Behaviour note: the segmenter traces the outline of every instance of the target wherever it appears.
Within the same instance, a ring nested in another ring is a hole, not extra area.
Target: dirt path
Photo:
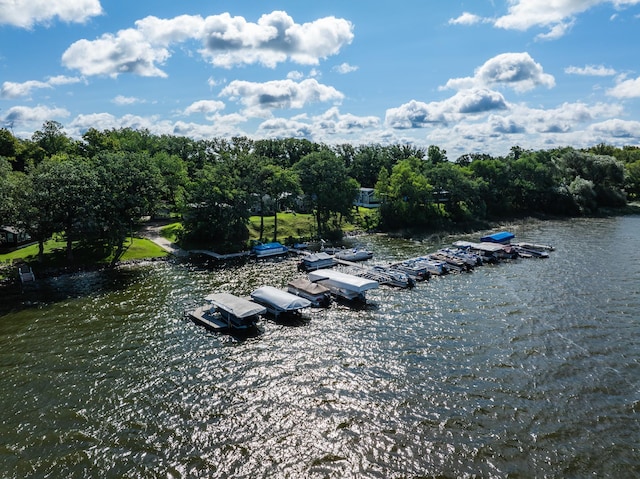
[[[139,231],[140,235],[144,238],[148,239],[153,242],[166,251],[178,257],[183,257],[188,256],[188,252],[182,249],[167,239],[161,236],[160,230],[170,222],[160,220],[158,221],[150,221],[144,224]]]

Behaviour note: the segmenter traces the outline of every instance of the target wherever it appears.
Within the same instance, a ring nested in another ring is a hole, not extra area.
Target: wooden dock
[[[236,253],[225,254],[221,254],[208,250],[189,250],[189,254],[198,254],[208,256],[218,260],[223,260],[249,256],[250,252],[248,251],[244,251]]]

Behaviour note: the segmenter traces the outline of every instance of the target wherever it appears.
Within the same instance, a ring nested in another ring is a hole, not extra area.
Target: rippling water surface
[[[75,275],[44,282],[39,291],[22,295],[0,290],[0,477],[178,477],[638,477],[640,470],[640,217],[617,218],[513,225],[518,238],[557,246],[548,260],[521,260],[478,268],[472,273],[435,278],[408,291],[383,287],[369,293],[369,306],[356,310],[340,305],[309,312],[308,320],[295,325],[264,321],[261,334],[244,340],[211,333],[183,318],[183,314],[214,289],[245,295],[264,283],[282,287],[297,274],[294,259],[237,265],[224,268],[155,262],[112,272]],[[430,251],[438,245],[370,236],[357,240],[376,252],[374,263],[406,258]]]

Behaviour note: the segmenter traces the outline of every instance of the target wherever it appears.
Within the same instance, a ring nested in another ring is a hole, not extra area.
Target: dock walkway
[[[236,253],[225,254],[221,254],[208,250],[189,250],[188,252],[192,254],[199,254],[211,257],[220,260],[230,259],[242,257],[249,256],[250,252],[248,251],[244,251]]]

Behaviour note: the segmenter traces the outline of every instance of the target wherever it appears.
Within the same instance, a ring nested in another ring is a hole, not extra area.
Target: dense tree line
[[[277,213],[283,208],[314,214],[318,236],[339,234],[342,222],[353,214],[353,204],[361,187],[374,188],[382,203],[379,212],[379,226],[385,230],[445,228],[475,220],[491,220],[531,213],[574,215],[595,213],[600,207],[617,207],[640,198],[640,147],[618,148],[602,144],[586,150],[568,148],[534,151],[513,147],[505,158],[482,154],[467,154],[451,162],[443,149],[433,145],[426,149],[405,145],[349,145],[328,146],[302,139],[254,140],[244,137],[198,140],[125,128],[100,131],[91,128],[77,141],[66,135],[61,124],[49,121],[29,139],[19,139],[6,129],[0,130],[0,224],[21,227],[42,245],[56,232],[66,239],[68,258],[72,259],[74,241],[102,243],[119,255],[138,218],[164,211],[181,213],[185,239],[216,245],[243,245],[248,238],[247,226],[251,210],[275,217],[277,237]]]

